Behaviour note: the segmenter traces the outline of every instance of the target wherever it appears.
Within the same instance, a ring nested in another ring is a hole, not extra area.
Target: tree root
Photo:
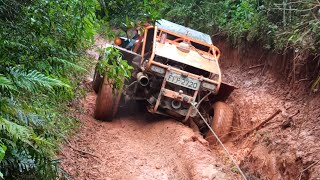
[[[248,131],[244,134],[242,135],[238,138],[235,140],[237,141],[246,137],[255,131],[261,129],[264,125],[275,117],[280,113],[281,113],[281,111],[279,108],[277,111],[265,120],[260,123],[253,128]]]

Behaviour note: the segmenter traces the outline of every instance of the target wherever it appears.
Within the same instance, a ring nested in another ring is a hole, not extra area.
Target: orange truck
[[[106,77],[96,72],[94,77],[93,84],[94,90],[98,93],[95,111],[95,118],[102,120],[112,120],[117,112],[119,105],[128,101],[133,100],[146,101],[148,112],[169,116],[184,123],[190,122],[197,125],[202,133],[206,136],[208,129],[205,125],[204,119],[200,118],[199,113],[200,112],[216,133],[223,140],[227,139],[232,127],[233,119],[233,111],[227,104],[223,102],[235,88],[222,82],[221,77],[221,70],[219,65],[220,51],[213,43],[210,36],[201,32],[182,26],[166,20],[158,20],[154,26],[149,25],[145,27],[142,34],[137,33],[133,38],[129,39],[123,38],[114,42],[120,46],[112,45],[116,48],[119,49],[123,56],[134,69],[132,72],[132,78],[125,82],[123,89],[113,93]],[[206,140],[214,141],[212,136],[208,135]]]

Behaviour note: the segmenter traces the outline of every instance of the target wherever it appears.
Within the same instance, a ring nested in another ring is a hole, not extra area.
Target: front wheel
[[[214,112],[214,116],[210,125],[214,132],[215,132],[222,142],[226,142],[229,139],[232,128],[233,122],[233,118],[234,114],[232,109],[230,106],[223,102],[216,102],[212,107]],[[208,144],[216,144],[214,143],[218,142],[210,130],[206,136],[206,140],[210,143]]]
[[[94,113],[94,117],[99,120],[101,120],[112,121],[118,110],[120,100],[121,96],[121,90],[114,90],[117,92],[113,93],[112,90],[112,84],[109,82],[107,77],[104,77],[102,82],[101,82],[96,101],[96,104]]]

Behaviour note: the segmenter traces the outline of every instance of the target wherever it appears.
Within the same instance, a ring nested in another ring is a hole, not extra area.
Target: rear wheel
[[[112,121],[118,110],[120,100],[121,96],[121,90],[117,90],[113,95],[112,90],[112,86],[106,77],[104,77],[102,82],[101,82],[96,101],[94,116],[96,119],[101,120]]]
[[[216,102],[212,107],[214,111],[214,116],[211,123],[211,127],[220,139],[222,142],[226,142],[229,139],[232,128],[233,122],[233,116],[234,116],[232,108],[230,106],[223,102]],[[217,141],[213,134],[212,134],[210,130],[206,136],[206,140],[210,143],[208,144],[215,144]]]

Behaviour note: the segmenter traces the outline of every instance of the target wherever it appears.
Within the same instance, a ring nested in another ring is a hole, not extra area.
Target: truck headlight
[[[163,68],[153,65],[152,65],[150,69],[152,71],[159,74],[165,74],[166,70]]]
[[[217,89],[215,88],[218,87],[214,84],[212,84],[207,82],[203,82],[202,85],[203,88],[213,91]]]

